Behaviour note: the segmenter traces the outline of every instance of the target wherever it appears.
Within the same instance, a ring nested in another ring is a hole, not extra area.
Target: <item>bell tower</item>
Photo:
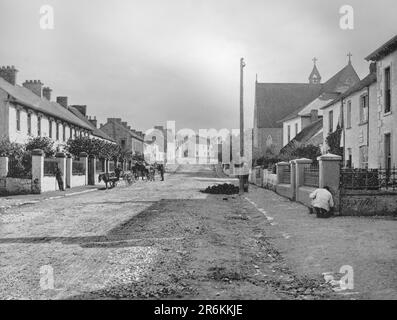
[[[321,76],[317,68],[316,63],[318,60],[317,58],[313,58],[313,60],[314,64],[313,69],[309,77],[309,83],[312,84],[320,84],[321,82]]]

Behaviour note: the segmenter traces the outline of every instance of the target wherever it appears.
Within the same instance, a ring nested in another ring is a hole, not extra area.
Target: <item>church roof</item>
[[[397,35],[377,49],[372,53],[365,58],[368,61],[377,61],[397,50]]]
[[[322,88],[322,84],[294,83],[256,83],[255,112],[255,121],[254,126],[258,128],[279,128],[283,126],[278,121],[282,119],[297,109],[307,104],[320,95]]]
[[[355,84],[359,82],[360,80],[354,68],[350,62],[348,64],[332,77],[328,81],[321,85],[320,93],[311,100],[306,103],[295,108],[288,114],[284,117],[278,120],[279,123],[290,120],[294,118],[299,116],[301,112],[305,112],[309,114],[311,110],[304,110],[312,105],[312,109],[319,109],[331,101],[332,101]]]

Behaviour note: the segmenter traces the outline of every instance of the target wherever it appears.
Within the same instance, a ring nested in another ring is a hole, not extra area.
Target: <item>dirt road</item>
[[[130,187],[122,186],[112,190],[95,192],[10,208],[0,213],[0,299],[7,299],[162,299],[335,299],[346,298],[333,292],[320,273],[313,273],[309,276],[293,267],[275,245],[278,235],[271,232],[273,220],[244,197],[232,196],[208,195],[198,192],[209,185],[226,182],[211,166],[180,166],[175,174],[167,175],[165,182],[139,182]]]

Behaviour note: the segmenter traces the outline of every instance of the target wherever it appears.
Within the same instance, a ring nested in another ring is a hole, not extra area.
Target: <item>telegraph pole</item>
[[[244,78],[244,69],[245,65],[244,58],[241,58],[240,61],[240,159],[242,160],[244,156],[244,82],[243,84]],[[239,186],[240,194],[244,194],[244,176],[242,175],[243,171],[243,164],[241,160],[240,165]]]

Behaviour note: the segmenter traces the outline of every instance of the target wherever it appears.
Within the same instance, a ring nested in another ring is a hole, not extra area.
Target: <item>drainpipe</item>
[[[345,140],[345,136],[346,137],[344,121],[344,98],[342,98],[341,101],[341,121],[343,136],[343,162],[347,161],[346,160],[345,155],[346,144],[345,143],[346,138]],[[344,163],[343,164],[344,166]]]

